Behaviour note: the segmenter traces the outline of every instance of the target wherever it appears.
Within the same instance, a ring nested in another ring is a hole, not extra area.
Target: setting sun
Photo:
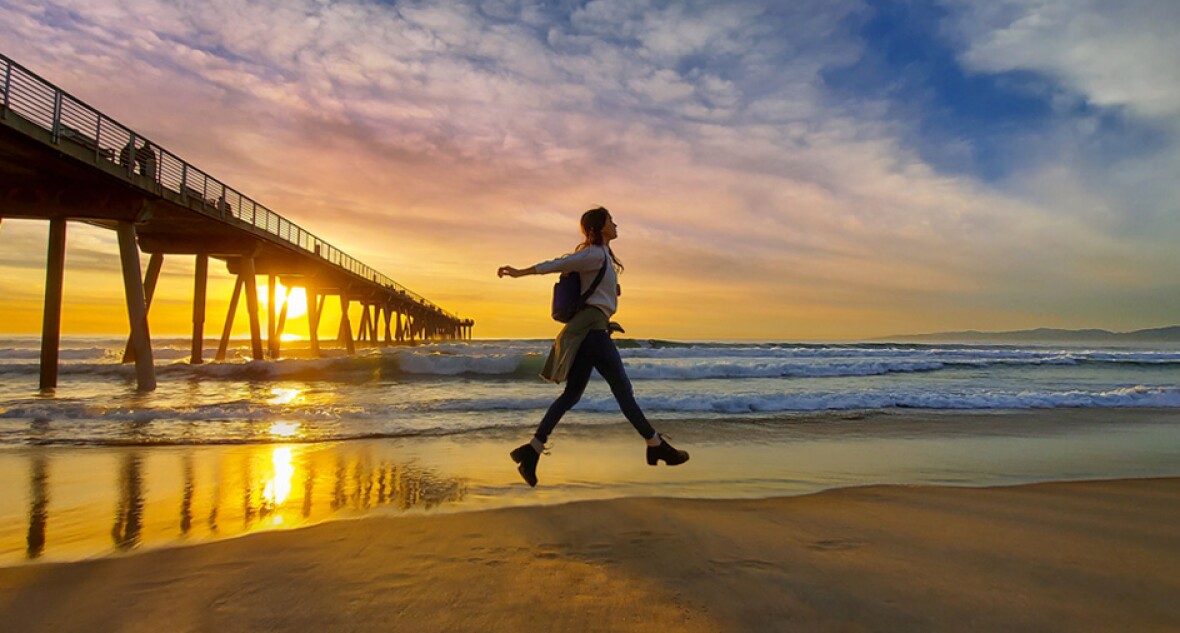
[[[276,279],[275,286],[276,314],[283,309],[285,302],[287,309],[287,319],[293,319],[305,316],[307,312],[307,298],[305,289],[301,287],[288,288]],[[258,292],[260,305],[267,306],[269,291],[265,285],[259,285]]]

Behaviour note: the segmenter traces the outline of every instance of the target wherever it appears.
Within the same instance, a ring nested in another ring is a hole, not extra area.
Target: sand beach
[[[1180,628],[1180,478],[1160,478],[1035,484],[1010,487],[873,486],[832,490],[800,497],[740,500],[632,498],[426,516],[374,517],[208,543],[70,563],[26,565],[0,569],[0,619],[10,631],[718,631],[1162,631]]]

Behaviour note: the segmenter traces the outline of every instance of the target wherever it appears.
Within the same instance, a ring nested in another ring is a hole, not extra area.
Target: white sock
[[[541,454],[544,450],[544,443],[534,436],[529,442],[531,446],[535,449],[538,454]]]
[[[656,433],[652,438],[645,440],[648,447],[654,447],[658,446],[662,443],[662,439],[660,434]]]

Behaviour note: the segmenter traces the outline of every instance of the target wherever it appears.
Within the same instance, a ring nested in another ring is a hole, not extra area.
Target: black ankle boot
[[[538,482],[536,474],[536,469],[540,456],[531,443],[527,443],[511,451],[510,456],[514,462],[518,463],[518,471],[526,483],[532,487],[536,486]]]
[[[657,446],[648,446],[646,456],[648,464],[653,466],[657,465],[659,460],[663,460],[668,466],[673,466],[681,464],[689,460],[689,454],[687,451],[675,449],[660,435],[661,443]]]

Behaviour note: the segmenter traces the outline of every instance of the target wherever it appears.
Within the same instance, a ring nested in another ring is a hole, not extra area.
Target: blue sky
[[[445,307],[479,320],[482,335],[547,335],[551,326],[542,309],[546,279],[504,285],[489,274],[501,263],[527,265],[567,251],[576,240],[577,213],[599,203],[614,209],[622,231],[618,249],[628,266],[622,314],[639,337],[853,338],[903,332],[1048,326],[1130,329],[1178,322],[1180,205],[1180,69],[1180,5],[1166,0],[1134,0],[1116,5],[1078,0],[709,2],[594,1],[341,2],[230,0],[191,7],[160,1],[54,0],[36,5],[0,0],[0,50]],[[43,257],[43,228],[7,222],[0,231],[0,287]],[[110,236],[80,235],[79,257],[101,257]],[[36,293],[14,289],[11,309],[37,312]],[[99,283],[74,290],[99,302]]]
[[[934,167],[944,171],[961,172],[989,181],[1000,180],[1012,172],[1027,166],[1029,161],[1048,158],[1025,154],[1029,141],[1046,134],[1056,117],[1072,115],[1069,111],[1054,112],[1053,100],[1064,91],[1052,78],[1041,73],[1020,70],[995,73],[970,72],[961,65],[944,28],[949,11],[933,2],[874,2],[869,11],[851,21],[851,27],[864,44],[863,55],[852,65],[828,70],[822,75],[826,88],[854,105],[868,98],[888,101],[888,117],[907,127],[905,138]]]

